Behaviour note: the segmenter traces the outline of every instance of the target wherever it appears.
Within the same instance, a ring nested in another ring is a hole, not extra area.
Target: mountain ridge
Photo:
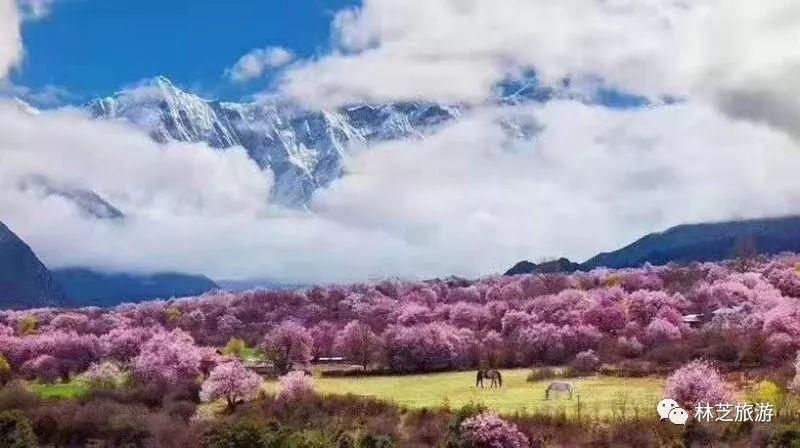
[[[67,297],[48,269],[25,242],[3,223],[0,222],[0,276],[0,306],[5,308],[30,307],[63,306],[68,304]]]
[[[67,268],[52,270],[54,277],[62,286],[70,300],[82,306],[94,306],[105,307],[127,302],[137,302],[147,300],[165,298],[196,296],[219,288],[217,283],[205,276],[173,272],[163,272],[145,275],[126,273],[105,273],[94,270],[81,268]]]
[[[639,267],[645,264],[662,265],[673,262],[683,264],[692,262],[719,261],[735,257],[742,243],[751,244],[749,250],[761,254],[774,254],[782,252],[800,252],[800,214],[786,216],[683,224],[671,227],[663,231],[650,233],[625,246],[613,251],[599,253],[580,264],[571,262],[560,264],[567,267],[561,272],[588,271],[598,267],[615,268]],[[540,272],[539,265],[522,260],[504,274],[513,275]]]
[[[380,105],[358,104],[331,110],[310,110],[281,98],[257,102],[239,103],[205,99],[180,89],[164,76],[158,76],[138,86],[90,101],[83,106],[91,118],[124,121],[145,132],[155,141],[163,143],[170,141],[204,143],[221,150],[241,145],[261,169],[271,171],[275,180],[270,199],[279,204],[299,208],[308,203],[316,190],[327,186],[341,175],[350,145],[354,143],[371,144],[388,140],[422,137],[440,125],[458,117],[461,112],[458,107],[422,102],[389,103]]]

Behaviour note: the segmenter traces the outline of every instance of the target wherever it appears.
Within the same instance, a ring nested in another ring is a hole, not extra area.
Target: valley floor
[[[655,405],[662,397],[665,381],[661,378],[625,378],[597,376],[567,380],[575,385],[575,395],[571,401],[565,396],[553,397],[549,400],[545,400],[545,390],[551,381],[526,382],[530,369],[503,370],[504,387],[499,389],[481,388],[475,388],[475,371],[453,372],[415,375],[335,378],[315,378],[316,391],[323,394],[352,394],[383,399],[411,408],[438,408],[446,406],[455,409],[470,403],[481,403],[502,414],[527,413],[543,414],[564,412],[573,416],[580,412],[581,416],[606,418],[614,416],[632,417],[637,416],[646,417],[651,414],[655,417]],[[269,393],[277,389],[276,381],[267,381],[265,387]]]

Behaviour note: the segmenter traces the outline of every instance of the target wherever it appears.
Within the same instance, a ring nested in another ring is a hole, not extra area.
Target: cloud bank
[[[421,278],[453,274],[475,276],[501,271],[520,259],[565,255],[578,260],[629,242],[645,233],[687,222],[800,213],[800,153],[797,144],[800,105],[796,82],[800,49],[796,46],[800,15],[794,2],[778,0],[765,4],[728,0],[620,0],[506,1],[501,8],[489,0],[408,2],[399,0],[366,0],[360,8],[340,11],[333,22],[337,50],[318,59],[297,62],[288,67],[280,85],[283,93],[320,108],[358,101],[423,100],[472,103],[475,107],[461,119],[426,138],[348,148],[345,175],[326,190],[318,191],[307,211],[286,210],[266,203],[271,182],[238,148],[218,152],[203,145],[176,144],[158,145],[123,125],[90,121],[74,111],[64,110],[32,116],[11,103],[0,104],[0,218],[27,240],[49,265],[150,272],[168,270],[201,273],[217,278],[264,277],[296,283],[360,280],[390,276]],[[556,84],[567,78],[657,98],[666,95],[682,98],[678,103],[623,110],[565,100],[512,108],[486,105],[498,82],[533,68],[542,82]],[[121,210],[127,218],[116,221],[89,219],[66,199],[19,187],[32,175],[44,176],[56,184],[95,192]],[[17,15],[0,28],[0,73],[6,73],[21,56]],[[271,65],[264,53],[242,70],[246,79]],[[534,139],[514,138],[507,130],[514,126],[538,129]],[[15,14],[13,2],[0,0],[0,6]]]
[[[328,106],[350,102],[416,99],[478,102],[490,95],[498,82],[533,68],[544,83],[556,85],[566,78],[597,77],[613,88],[656,98],[666,95],[707,99],[731,116],[761,121],[800,136],[797,78],[800,74],[800,48],[797,44],[800,4],[792,0],[757,2],[745,0],[561,0],[506,0],[501,5],[491,0],[409,2],[404,0],[365,0],[360,8],[343,10],[337,14],[333,25],[338,51],[289,70],[282,82],[283,91],[309,104]]]

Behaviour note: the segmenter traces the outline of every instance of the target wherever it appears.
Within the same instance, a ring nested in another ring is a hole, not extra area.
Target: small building
[[[690,327],[695,328],[699,327],[702,323],[702,314],[689,314],[682,316],[682,322]]]
[[[332,364],[342,364],[350,362],[345,358],[340,356],[334,356],[332,357],[320,357],[315,360],[319,363]]]

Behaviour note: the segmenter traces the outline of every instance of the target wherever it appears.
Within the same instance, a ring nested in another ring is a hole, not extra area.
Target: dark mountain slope
[[[550,273],[569,273],[581,270],[581,265],[573,262],[565,258],[561,258],[557,260],[548,261],[536,264],[526,260],[518,263],[508,270],[504,275],[515,275],[533,273],[541,274]]]
[[[681,225],[662,232],[649,234],[629,245],[615,251],[599,254],[579,265],[575,264],[563,259],[539,265],[528,262],[520,262],[507,272],[506,275],[516,275],[526,273],[543,273],[543,266],[552,265],[561,268],[560,272],[588,271],[598,267],[619,268],[638,267],[644,264],[663,265],[671,262],[682,263],[709,261],[718,261],[735,257],[738,251],[743,249],[762,254],[774,254],[786,251],[791,252],[800,252],[800,216],[783,217]]]
[[[0,221],[0,308],[29,308],[49,306],[66,306],[66,296],[47,268],[37,257],[28,245]]]
[[[763,254],[773,254],[785,251],[800,252],[800,216],[682,225],[671,228],[663,232],[650,234],[627,246],[612,252],[599,254],[582,264],[583,269],[590,269],[601,266],[615,268],[639,266],[647,262],[656,265],[662,265],[670,262],[685,263],[696,261],[719,261],[736,256],[737,246],[747,241],[751,242],[754,251]]]
[[[81,268],[55,270],[53,274],[57,281],[61,284],[69,298],[74,302],[83,306],[112,306],[126,302],[136,302],[150,299],[195,296],[219,288],[217,284],[205,276],[176,273],[162,273],[150,275],[143,275],[122,273],[116,274],[103,273]]]

